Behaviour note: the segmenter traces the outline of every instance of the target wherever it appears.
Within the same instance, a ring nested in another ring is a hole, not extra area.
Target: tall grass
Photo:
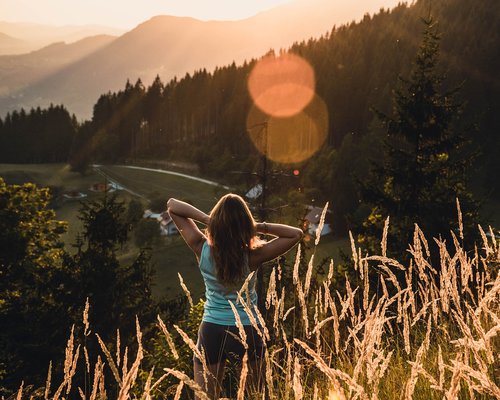
[[[469,252],[464,249],[462,230],[457,238],[452,231],[453,244],[434,239],[439,251],[439,265],[431,265],[431,247],[419,227],[415,226],[413,241],[408,248],[411,258],[405,265],[387,256],[387,219],[379,255],[364,255],[351,237],[353,274],[343,280],[337,279],[333,261],[323,278],[314,273],[314,257],[308,261],[306,275],[299,273],[301,251],[299,247],[291,281],[285,283],[285,273],[279,265],[271,272],[266,299],[266,313],[251,320],[267,343],[265,356],[266,366],[262,379],[266,382],[267,394],[271,399],[475,399],[500,398],[500,364],[499,360],[500,304],[500,244],[479,227],[482,243]],[[76,394],[83,399],[102,399],[110,397],[104,371],[109,370],[119,389],[115,392],[118,399],[139,398],[143,399],[164,398],[192,398],[193,392],[203,399],[209,398],[192,379],[190,371],[180,371],[169,365],[157,365],[140,381],[138,376],[144,356],[140,327],[137,321],[137,351],[129,362],[127,350],[120,354],[119,335],[116,355],[112,355],[101,340],[101,353],[92,366],[85,345],[76,345],[72,331],[67,347],[63,381],[57,385],[51,382],[51,366],[48,374],[47,383],[40,396],[46,399],[74,398]],[[180,357],[171,336],[176,330],[197,357],[204,359],[195,346],[193,340],[176,325],[168,326],[159,317],[159,331],[163,332],[168,343],[164,352],[170,352],[174,359]],[[236,398],[263,398],[263,394],[246,387],[248,370],[245,355]],[[77,364],[81,362],[91,378],[89,387],[84,389],[72,385]],[[27,396],[21,387],[17,395],[18,400]],[[168,390],[157,391],[167,382],[171,382]]]

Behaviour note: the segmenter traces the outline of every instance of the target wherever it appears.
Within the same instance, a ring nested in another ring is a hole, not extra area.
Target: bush
[[[147,245],[151,245],[155,240],[159,238],[160,234],[160,229],[158,221],[150,219],[141,219],[137,224],[134,231],[134,241],[138,247],[143,247]]]

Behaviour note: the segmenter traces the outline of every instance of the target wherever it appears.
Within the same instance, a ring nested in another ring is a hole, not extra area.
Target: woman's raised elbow
[[[169,198],[167,202],[167,209],[169,212],[173,210],[172,209],[175,205],[176,199],[172,198]]]
[[[303,239],[304,233],[301,229],[297,228],[295,228],[294,231],[294,239],[298,242]]]

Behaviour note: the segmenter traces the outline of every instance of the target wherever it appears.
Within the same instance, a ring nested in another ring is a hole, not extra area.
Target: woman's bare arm
[[[206,213],[187,203],[173,198],[168,200],[167,205],[168,212],[184,240],[197,256],[198,258],[200,256],[202,247],[205,237],[194,221],[197,221],[206,225],[209,221],[209,217]]]
[[[303,233],[301,229],[287,225],[281,224],[263,222],[256,225],[257,232],[277,237],[267,242],[260,247],[253,250],[250,255],[250,262],[251,266],[256,267],[260,266],[264,262],[269,261],[287,252],[302,239]]]

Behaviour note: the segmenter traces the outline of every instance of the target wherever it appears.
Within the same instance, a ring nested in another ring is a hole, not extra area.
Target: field
[[[333,281],[335,270],[320,279],[315,273],[316,263],[310,262],[305,274],[299,273],[298,263],[294,268],[292,281],[284,282],[281,274],[275,272],[267,291],[267,301],[264,320],[254,326],[265,342],[265,371],[261,373],[270,399],[318,399],[333,400],[358,399],[419,400],[500,399],[499,375],[500,289],[500,244],[481,233],[483,239],[473,258],[457,241],[455,250],[449,252],[441,241],[439,265],[430,265],[427,240],[417,227],[412,245],[412,260],[404,264],[385,255],[386,243],[382,238],[381,254],[362,256],[353,242],[351,276],[341,285]],[[50,370],[45,388],[46,398],[59,398],[62,391],[75,393],[77,389],[72,386],[75,371],[90,371],[93,387],[79,388],[81,398],[108,398],[110,392],[119,393],[118,399],[139,398],[160,398],[191,399],[193,391],[203,400],[213,398],[192,380],[193,373],[191,369],[193,353],[202,358],[194,343],[201,304],[195,304],[187,322],[177,326],[175,322],[159,321],[157,335],[163,339],[157,354],[147,354],[150,343],[143,341],[140,328],[137,324],[137,350],[121,356],[120,351],[114,357],[101,342],[101,354],[94,367],[84,360],[79,350],[87,345],[71,334],[66,351],[65,374],[62,383],[58,380],[52,383]],[[263,398],[262,393],[250,385],[251,374],[245,355],[241,372],[232,375],[223,395],[239,400]],[[115,365],[131,365],[121,371]],[[23,398],[22,384],[17,399]],[[244,330],[240,325],[242,342]],[[155,364],[151,370],[152,356]]]
[[[128,191],[122,190],[117,192],[119,200],[127,202],[133,198],[140,199],[146,208],[149,199],[160,197],[166,200],[171,197],[187,200],[207,213],[212,208],[216,201],[227,189],[179,176],[150,171],[130,169],[119,166],[100,166],[98,170],[93,170],[84,176],[70,171],[68,167],[62,164],[0,164],[0,175],[9,183],[33,182],[41,186],[57,187],[61,193],[75,191],[87,194],[86,200],[96,200],[103,195],[89,190],[93,184],[105,182],[105,176],[126,188]],[[171,298],[181,293],[178,276],[178,271],[182,275],[194,298],[201,296],[204,289],[201,277],[197,270],[196,260],[180,237],[161,237],[151,250],[153,266],[156,272],[153,289],[154,296]],[[68,232],[62,237],[69,251],[77,233],[81,232],[82,226],[77,216],[80,205],[79,200],[57,201],[55,207],[57,218],[68,222]],[[337,239],[327,235],[322,241],[316,252],[316,260],[320,261],[332,257],[338,261],[338,248],[349,249],[347,239]],[[120,257],[124,263],[131,261],[138,250],[131,240],[122,251]]]
[[[206,211],[212,207],[217,197],[222,191],[218,187],[176,176],[147,171],[137,171],[114,166],[99,168],[103,173],[131,191],[117,191],[119,200],[126,202],[133,198],[140,198],[146,208],[150,196],[163,196],[166,200],[170,197],[176,197],[191,201],[196,206]],[[171,297],[180,293],[177,272],[181,273],[189,287],[193,289],[193,295],[202,295],[202,281],[196,269],[195,258],[179,237],[169,238],[162,237],[152,249],[152,259],[156,273],[153,292],[156,296],[164,296]],[[67,166],[60,164],[0,164],[0,174],[9,184],[20,184],[26,182],[33,182],[40,186],[46,186],[57,187],[61,193],[75,191],[87,194],[85,201],[99,199],[103,194],[88,190],[92,185],[98,183],[104,183],[105,179],[102,173],[94,170],[84,176],[71,172]],[[70,251],[77,233],[81,231],[82,226],[77,216],[80,205],[79,200],[57,201],[55,207],[57,218],[68,222],[68,231],[62,238]],[[129,242],[122,251],[121,257],[124,262],[129,261],[136,255],[138,250],[133,243]]]

